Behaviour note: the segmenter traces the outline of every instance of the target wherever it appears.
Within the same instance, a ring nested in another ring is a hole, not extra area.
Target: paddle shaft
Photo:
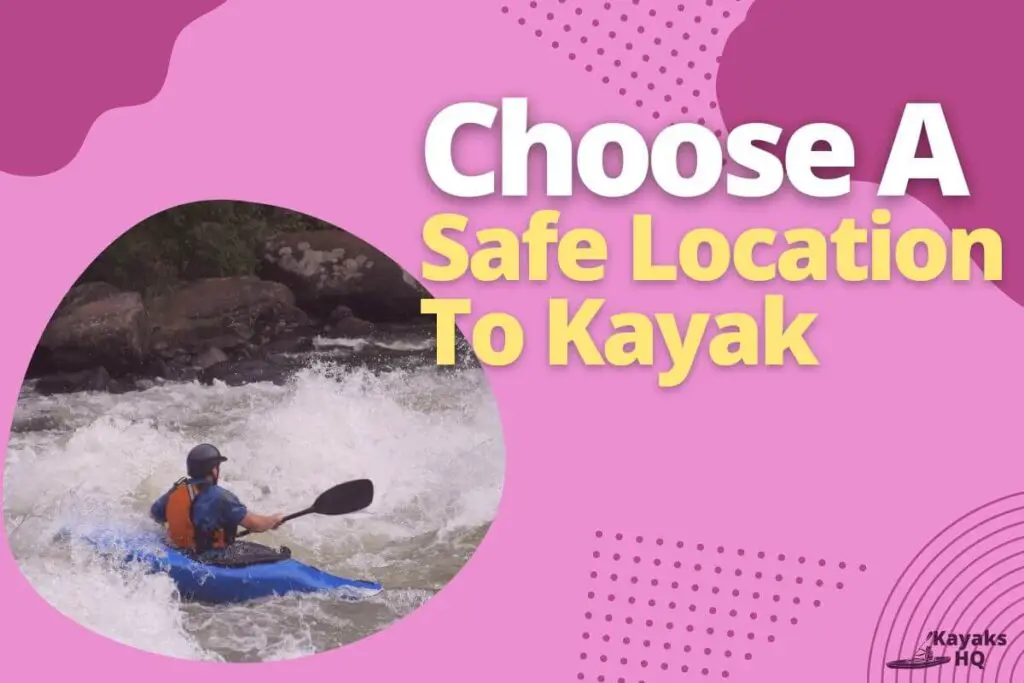
[[[290,520],[303,516],[314,513],[315,509],[312,507],[307,508],[307,509],[294,513],[284,516],[281,521],[282,524]]]
[[[332,516],[348,514],[364,509],[371,504],[374,494],[373,483],[367,479],[361,479],[342,483],[323,492],[310,507],[283,517],[281,523],[306,515],[313,513]],[[245,530],[235,536],[237,538],[249,535],[252,530]]]
[[[282,518],[281,524],[290,520],[316,512],[313,506],[306,509],[295,513],[292,513]],[[236,538],[240,538],[254,533],[250,530],[246,529],[236,535]]]

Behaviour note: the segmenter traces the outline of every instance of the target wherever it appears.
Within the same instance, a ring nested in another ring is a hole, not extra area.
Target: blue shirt
[[[247,515],[247,509],[235,495],[223,488],[200,479],[188,479],[187,484],[204,484],[192,504],[192,522],[196,529],[203,532],[212,532],[219,528],[231,529],[237,527]],[[170,492],[163,494],[152,506],[150,513],[152,518],[160,524],[166,523],[166,507]]]

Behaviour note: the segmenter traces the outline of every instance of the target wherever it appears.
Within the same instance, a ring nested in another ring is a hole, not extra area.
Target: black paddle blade
[[[314,513],[324,515],[342,515],[358,511],[367,507],[372,503],[374,496],[374,490],[373,483],[367,479],[359,479],[340,484],[324,492],[317,498],[312,507]]]

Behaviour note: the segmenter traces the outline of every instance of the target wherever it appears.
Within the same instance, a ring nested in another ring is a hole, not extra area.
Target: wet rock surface
[[[161,381],[242,384],[253,382],[283,383],[300,368],[312,362],[365,367],[378,371],[435,364],[434,319],[420,315],[420,301],[431,296],[410,275],[376,249],[339,229],[289,233],[265,242],[259,275],[209,278],[180,283],[155,296],[121,290],[103,281],[78,284],[63,299],[43,334],[26,376],[40,393],[54,394],[84,391],[119,392],[145,388]],[[459,364],[475,365],[476,359],[463,340]]]

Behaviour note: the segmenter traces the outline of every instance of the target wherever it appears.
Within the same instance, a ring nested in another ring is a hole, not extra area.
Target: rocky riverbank
[[[257,381],[281,382],[318,352],[337,362],[386,368],[398,365],[432,363],[435,356],[433,318],[419,315],[420,300],[431,295],[393,261],[363,241],[338,229],[281,234],[268,240],[262,247],[257,275],[209,278],[180,283],[157,296],[124,290],[104,282],[79,283],[65,296],[43,334],[26,375],[41,393],[133,390],[155,380],[212,382],[219,381],[234,385]]]

